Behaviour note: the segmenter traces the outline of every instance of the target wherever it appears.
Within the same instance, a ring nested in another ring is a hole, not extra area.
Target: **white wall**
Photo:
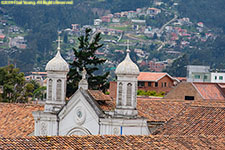
[[[76,93],[72,98],[70,101],[63,109],[60,113],[59,116],[60,120],[59,125],[59,135],[66,135],[74,133],[80,131],[82,132],[83,131],[87,134],[89,133],[93,135],[95,135],[99,134],[99,130],[98,117],[94,110],[81,94],[82,93]],[[78,111],[81,111],[82,113],[82,117],[79,118],[77,115]]]
[[[211,73],[211,82],[218,83],[225,83],[225,73]],[[219,78],[222,77],[222,80]],[[217,79],[214,78],[217,77]]]
[[[148,135],[150,134],[147,126],[147,120],[143,118],[138,119],[134,119],[116,118],[105,118],[100,120],[100,125],[101,135],[137,135]]]

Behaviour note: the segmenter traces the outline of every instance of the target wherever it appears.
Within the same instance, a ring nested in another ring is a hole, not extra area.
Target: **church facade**
[[[79,135],[149,135],[149,130],[147,124],[147,119],[138,115],[138,112],[136,107],[137,103],[137,76],[140,74],[138,66],[130,59],[129,53],[129,49],[127,49],[127,55],[123,61],[118,65],[115,72],[117,76],[117,93],[115,110],[111,111],[104,111],[88,89],[88,86],[85,68],[82,73],[82,80],[80,81],[78,90],[71,97],[67,104],[65,100],[66,88],[66,77],[69,70],[69,66],[65,60],[62,57],[60,53],[60,41],[58,44],[58,51],[55,57],[51,60],[50,60],[46,66],[47,76],[47,98],[44,111],[37,111],[32,113],[35,121],[35,127],[34,136],[48,136]]]

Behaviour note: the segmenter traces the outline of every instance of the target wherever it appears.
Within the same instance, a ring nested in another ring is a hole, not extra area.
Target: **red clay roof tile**
[[[34,130],[34,122],[32,114],[32,111],[43,110],[43,106],[38,105],[26,104],[17,104],[19,103],[14,104],[4,103],[0,103],[0,138],[1,136],[8,137],[15,137],[26,136],[33,132]]]
[[[140,72],[140,73],[138,77],[138,81],[153,81],[157,82],[158,80],[167,74],[168,73],[164,73],[150,72]]]
[[[40,149],[44,150],[51,149],[88,149],[86,150],[94,149],[92,150],[99,149],[135,149],[139,150],[152,149],[180,149],[184,150],[197,149],[223,149],[225,146],[225,137],[211,136],[116,136],[112,135],[96,136],[91,135],[89,136],[71,136],[37,137],[15,138],[0,138],[0,149],[8,150],[11,149]]]
[[[203,99],[210,99],[214,100],[218,99],[221,100],[225,100],[224,96],[222,92],[219,88],[217,84],[215,83],[193,83],[198,90],[199,92],[203,97]]]
[[[196,106],[192,106],[187,108],[182,111],[176,116],[165,124],[162,128],[156,131],[155,130],[155,134],[164,135],[186,135],[190,135],[195,136],[202,135],[209,136],[207,135],[221,136],[225,136],[225,107],[214,107]]]

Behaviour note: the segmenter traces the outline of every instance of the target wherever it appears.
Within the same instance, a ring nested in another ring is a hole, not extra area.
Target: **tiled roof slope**
[[[224,136],[225,136],[225,107],[214,107],[196,106],[192,106],[182,111],[175,117],[169,121],[160,129],[153,134],[168,135],[190,135],[194,136],[203,135],[209,136],[207,135]]]
[[[203,97],[203,99],[206,99],[217,100],[215,99],[219,100],[217,99],[221,100],[225,100],[225,98],[222,91],[220,90],[219,86],[215,83],[193,83],[198,90],[199,92]]]
[[[32,114],[32,111],[43,110],[43,106],[38,105],[26,104],[17,104],[19,103],[14,104],[4,103],[0,103],[0,137],[23,137],[28,135],[34,131],[34,122]]]
[[[180,101],[173,101],[167,100],[161,99],[163,100],[138,100],[137,103],[137,108],[140,116],[143,116],[147,118],[149,122],[150,121],[167,121],[172,118],[180,112],[187,104],[187,103]]]
[[[33,149],[31,150],[40,149],[44,150],[51,149],[60,149],[64,150],[81,149],[91,150],[100,149],[128,149],[132,150],[135,149],[139,150],[152,149],[164,149],[162,150],[169,149],[177,149],[188,150],[193,149],[191,150],[198,149],[196,150],[203,149],[201,150],[210,149],[214,149],[219,150],[225,148],[225,137],[209,136],[198,136],[194,137],[184,136],[116,136],[110,135],[112,136],[76,136],[54,137],[37,137],[15,138],[0,138],[0,149],[8,150],[11,149],[17,149],[21,150],[26,149]]]
[[[150,121],[168,121],[172,118],[176,116],[178,113],[184,109],[186,109],[190,106],[199,106],[218,107],[225,107],[225,102],[217,101],[215,101],[207,100],[203,102],[201,101],[187,101],[183,100],[165,99],[161,99],[155,98],[157,99],[152,99],[138,98],[137,101],[137,108],[139,115],[147,118],[149,122]],[[111,101],[108,101],[104,103],[103,103],[99,106],[105,111],[113,111],[115,108],[115,104],[116,106],[115,100]]]
[[[34,128],[34,122],[32,114],[33,111],[43,110],[44,109],[43,105],[18,104],[0,103],[0,137],[24,137],[28,135],[33,132]],[[155,99],[148,99],[138,98],[137,102],[137,106],[138,110],[140,116],[144,116],[150,121],[168,121],[172,118],[175,118],[176,115],[183,110],[184,110],[191,106],[195,106],[216,107],[225,107],[225,103],[208,101],[201,102],[189,101],[179,100]],[[115,108],[115,100],[111,101],[106,101],[100,104],[100,108],[105,111],[113,111]]]
[[[140,72],[139,76],[138,77],[138,81],[157,81],[161,78],[167,74],[168,73],[163,73],[149,72]]]
[[[113,99],[108,95],[104,94],[102,91],[98,90],[88,90],[89,94],[97,101],[110,101]]]

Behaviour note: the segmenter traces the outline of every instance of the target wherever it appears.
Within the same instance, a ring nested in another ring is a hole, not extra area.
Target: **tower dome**
[[[63,59],[60,53],[60,38],[59,36],[58,43],[58,47],[57,49],[58,51],[55,57],[48,62],[45,69],[47,71],[64,71],[68,72],[69,70],[69,66],[67,62]]]
[[[127,48],[127,53],[126,57],[117,67],[115,73],[118,75],[139,75],[140,72],[138,67],[131,59],[129,54],[130,50],[128,49]]]

